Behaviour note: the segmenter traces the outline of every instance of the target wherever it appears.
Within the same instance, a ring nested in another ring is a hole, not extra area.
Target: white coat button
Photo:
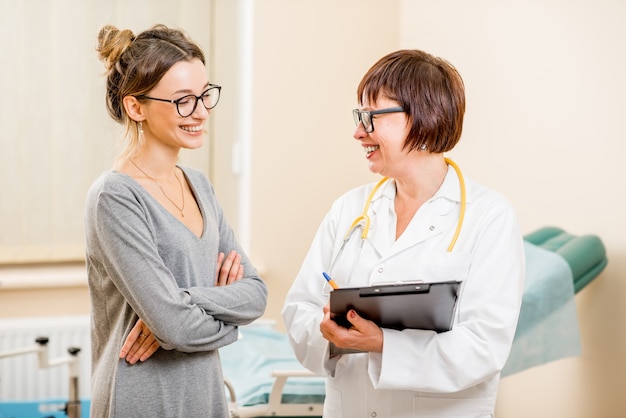
[[[435,230],[435,226],[430,226],[429,229],[430,231],[434,231]]]
[[[384,268],[383,267],[379,267],[377,271],[378,271],[378,273],[382,274],[384,272]]]
[[[378,414],[374,411],[375,412],[371,412],[370,416],[372,417],[376,417],[377,415]]]

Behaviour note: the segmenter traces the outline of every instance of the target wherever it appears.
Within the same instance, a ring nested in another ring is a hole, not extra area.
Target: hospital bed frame
[[[316,377],[312,372],[304,370],[280,370],[272,372],[271,376],[275,379],[269,397],[268,403],[248,406],[241,406],[237,404],[237,399],[234,387],[229,380],[225,378],[225,384],[229,394],[230,398],[229,408],[230,418],[275,417],[321,417],[323,410],[323,404],[315,403],[311,403],[291,404],[282,402],[282,398],[283,390],[288,378],[295,377]]]
[[[40,369],[59,366],[67,364],[69,368],[69,399],[65,406],[64,411],[69,418],[81,418],[81,402],[79,398],[79,379],[80,369],[79,356],[80,348],[74,347],[68,348],[68,356],[50,360],[48,354],[48,347],[49,337],[38,337],[33,345],[21,348],[0,352],[0,358],[36,353],[38,358],[38,365]]]

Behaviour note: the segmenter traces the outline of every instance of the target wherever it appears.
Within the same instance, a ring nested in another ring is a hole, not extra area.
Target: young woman
[[[249,323],[264,313],[267,291],[265,285],[235,239],[209,182],[199,171],[177,164],[180,148],[196,149],[204,143],[204,123],[219,99],[220,87],[208,81],[203,51],[180,31],[159,25],[136,36],[130,31],[104,26],[98,36],[98,52],[107,69],[106,105],[112,118],[126,127],[127,141],[113,168],[95,180],[88,194],[86,213],[87,267],[92,306],[92,382],[91,417],[227,417],[227,407],[218,349],[237,340],[237,326]]]

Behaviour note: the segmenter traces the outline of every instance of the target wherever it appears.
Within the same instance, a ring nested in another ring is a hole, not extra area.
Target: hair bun
[[[121,30],[112,25],[105,25],[99,32],[97,39],[97,50],[100,60],[104,63],[107,70],[110,70],[117,62],[126,49],[128,48],[135,38],[135,37],[132,31],[127,29]]]

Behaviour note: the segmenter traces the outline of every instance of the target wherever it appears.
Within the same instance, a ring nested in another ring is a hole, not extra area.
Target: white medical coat
[[[320,226],[301,268],[286,298],[282,314],[296,356],[305,367],[318,374],[327,376],[324,418],[378,417],[493,417],[500,374],[507,359],[515,332],[523,291],[524,269],[523,241],[514,212],[507,200],[499,194],[466,179],[467,205],[462,231],[452,252],[446,252],[457,225],[460,209],[460,184],[455,172],[450,168],[438,192],[421,206],[402,235],[395,241],[396,218],[394,209],[395,183],[391,179],[379,190],[370,207],[371,224],[369,235],[361,247],[360,231],[349,241],[332,270],[328,271],[345,235],[354,220],[361,212],[373,184],[353,189],[336,201]],[[330,357],[328,341],[322,337],[319,327],[330,289],[323,278],[322,271],[327,271],[340,287],[359,286],[402,281],[432,281],[463,280],[452,331],[437,334],[432,331],[383,329],[384,340],[382,353],[361,353]]]

